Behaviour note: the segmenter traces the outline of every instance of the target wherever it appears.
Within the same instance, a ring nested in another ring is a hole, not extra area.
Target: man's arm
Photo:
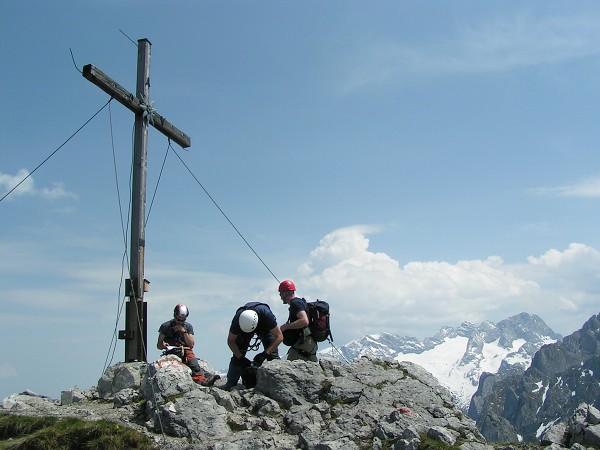
[[[238,336],[229,331],[227,339],[227,343],[233,354],[238,359],[242,357],[242,354],[237,345],[237,338]]]
[[[282,331],[281,331],[279,326],[275,326],[274,328],[269,331],[274,335],[275,339],[271,344],[265,351],[267,354],[271,354],[276,351],[279,345],[283,340],[283,336]]]
[[[308,317],[306,311],[302,310],[297,313],[297,318],[295,321],[285,324],[281,325],[280,329],[282,332],[288,329],[300,329],[305,327],[309,325]]]
[[[192,350],[195,344],[195,340],[194,335],[188,332],[183,333],[184,339],[186,346],[190,348]]]
[[[165,349],[167,345],[164,341],[165,336],[163,333],[159,333],[157,344],[157,348],[160,350],[161,350]]]
[[[181,332],[183,336],[185,345],[191,349],[193,348],[195,343],[194,336],[193,334],[189,333],[187,329],[183,326],[178,324],[172,329],[176,332]]]

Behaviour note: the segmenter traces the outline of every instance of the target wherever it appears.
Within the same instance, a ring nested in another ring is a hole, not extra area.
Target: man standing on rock
[[[222,388],[228,390],[237,385],[243,370],[250,367],[253,363],[246,356],[247,350],[258,350],[260,339],[265,350],[254,357],[254,366],[258,367],[266,360],[279,359],[278,348],[283,338],[275,316],[267,304],[258,302],[249,302],[237,310],[232,320],[227,339],[227,343],[233,354],[229,364],[227,375],[227,382]],[[251,344],[252,338],[256,335],[255,343]]]
[[[192,378],[195,382],[205,386],[211,386],[220,377],[217,375],[204,374],[199,364],[198,360],[193,351],[193,348],[195,343],[193,326],[186,321],[189,311],[186,305],[182,304],[177,304],[174,309],[174,318],[160,325],[157,346],[158,350],[166,350],[170,346],[175,347],[171,353],[179,356],[182,360],[192,371]]]
[[[279,293],[281,298],[284,303],[289,305],[289,317],[287,323],[281,326],[281,330],[284,336],[284,344],[290,346],[287,356],[287,360],[295,360],[299,359],[309,361],[318,362],[316,354],[318,349],[318,345],[311,334],[309,329],[308,308],[306,300],[295,296],[296,287],[291,280],[285,280],[279,284]]]

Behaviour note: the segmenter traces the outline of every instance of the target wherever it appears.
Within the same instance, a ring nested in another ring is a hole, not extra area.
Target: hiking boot
[[[234,385],[231,385],[227,383],[223,383],[225,384],[215,385],[216,388],[222,389],[220,390],[231,391],[234,387]]]
[[[216,374],[211,377],[200,383],[203,386],[208,387],[213,386],[215,382],[221,378],[220,375]]]

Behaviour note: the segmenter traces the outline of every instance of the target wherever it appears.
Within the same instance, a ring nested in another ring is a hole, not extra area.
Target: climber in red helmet
[[[289,316],[286,324],[281,325],[280,329],[284,337],[284,344],[290,346],[287,356],[287,360],[295,360],[299,359],[316,362],[318,361],[316,354],[318,349],[317,343],[312,336],[309,329],[308,308],[306,300],[295,296],[296,287],[291,280],[285,280],[279,284],[279,291],[280,297],[284,303],[289,305]]]

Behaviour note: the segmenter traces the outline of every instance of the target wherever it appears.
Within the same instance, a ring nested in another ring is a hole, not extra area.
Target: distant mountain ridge
[[[387,333],[366,336],[342,346],[338,350],[349,361],[365,355],[411,362],[418,364],[435,376],[441,384],[451,392],[458,406],[466,412],[483,373],[501,373],[518,366],[522,372],[528,367],[537,351],[544,345],[562,340],[561,336],[548,327],[540,317],[526,313],[521,313],[501,321],[496,324],[486,320],[478,326],[464,321],[458,328],[444,327],[434,336],[421,341],[413,337],[404,337]],[[337,353],[332,347],[319,352],[319,356],[336,357]]]

